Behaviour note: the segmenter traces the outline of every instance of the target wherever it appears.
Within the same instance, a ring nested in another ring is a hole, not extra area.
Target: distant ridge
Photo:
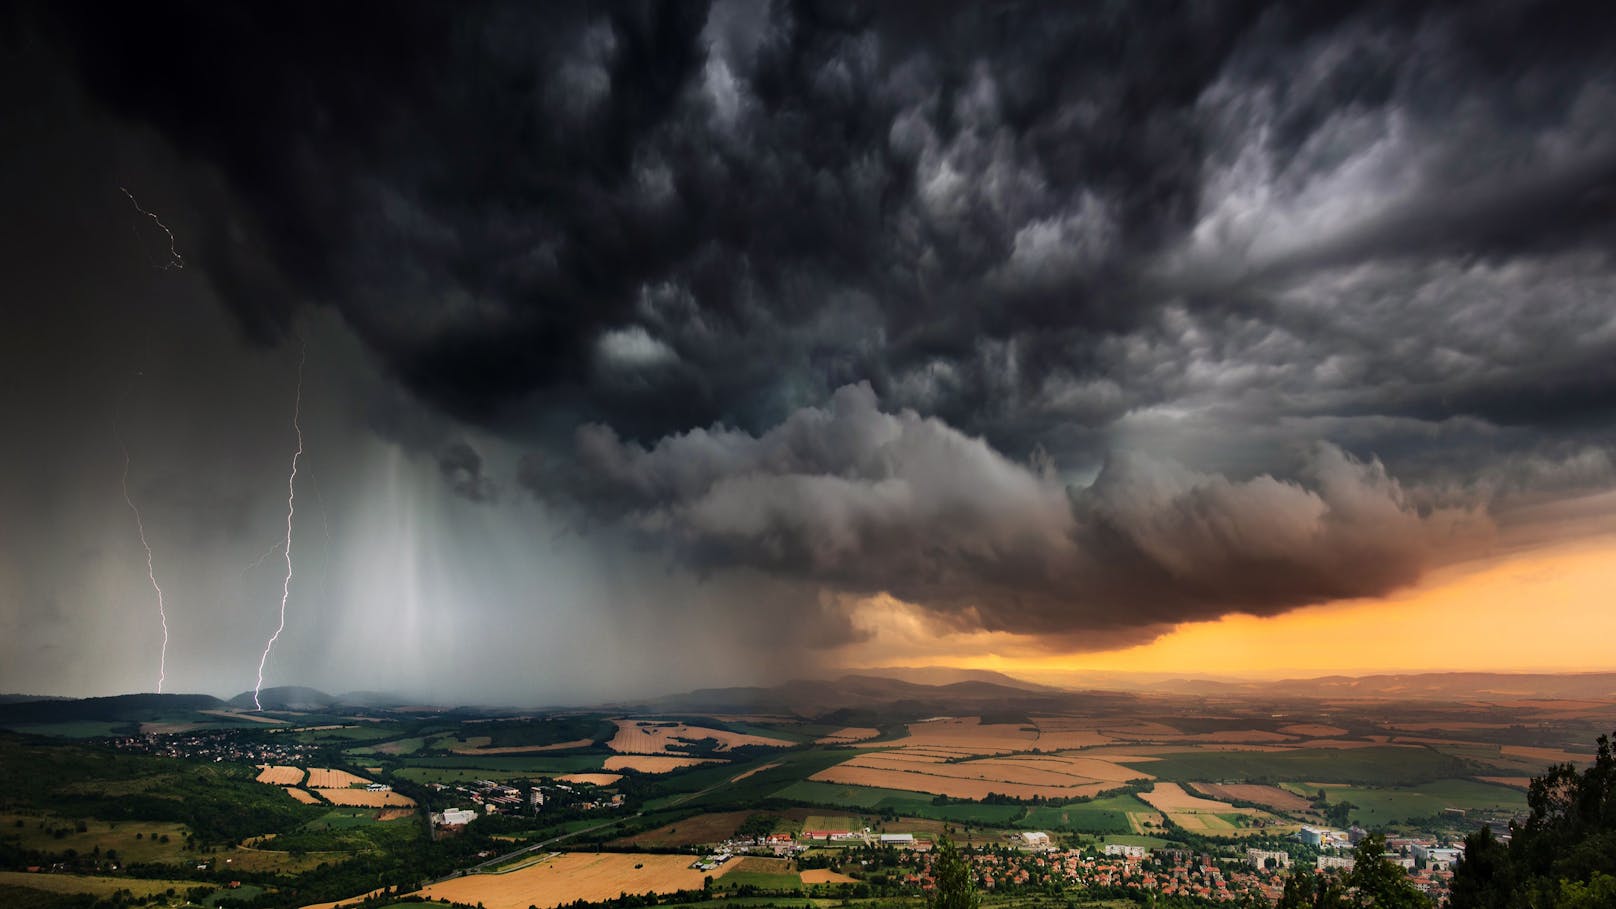
[[[1587,699],[1616,700],[1616,672],[1551,673],[1436,672],[1355,676],[1338,675],[1265,681],[1218,680],[1183,678],[1144,684],[1142,689],[1185,694],[1263,695],[1272,697],[1443,700],[1487,698]]]
[[[1029,711],[1066,709],[1078,701],[1100,698],[1128,700],[1135,696],[1115,693],[1076,693],[1047,688],[1036,689],[981,680],[964,680],[935,686],[877,675],[858,674],[832,679],[804,679],[766,687],[759,686],[703,689],[654,699],[643,706],[656,711],[724,712],[769,712],[821,717],[878,708],[886,712],[908,713],[918,716],[960,713],[985,714],[993,713],[1024,714]]]
[[[984,682],[1028,691],[1051,692],[1067,690],[1059,687],[1036,683],[991,670],[931,666],[927,667],[887,667],[856,670],[857,675],[888,678],[923,685],[944,685],[967,681]]]
[[[256,702],[254,692],[244,692],[230,699],[228,705],[240,709],[252,709],[260,703],[264,709],[302,711],[317,711],[329,709],[338,703],[338,699],[317,689],[299,686],[278,686],[263,689],[258,693]]]
[[[0,705],[0,725],[72,722],[138,722],[159,714],[222,709],[226,703],[210,695],[145,693],[81,699],[60,699],[20,702]]]

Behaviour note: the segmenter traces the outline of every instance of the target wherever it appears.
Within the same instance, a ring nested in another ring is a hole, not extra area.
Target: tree
[[[944,838],[938,841],[934,851],[933,870],[935,881],[935,890],[929,903],[930,909],[978,909],[980,902],[971,868],[952,841]]]
[[[1451,905],[1457,909],[1490,909],[1507,906],[1567,906],[1600,905],[1601,890],[1616,873],[1616,756],[1609,736],[1600,736],[1593,765],[1580,772],[1571,764],[1552,765],[1542,776],[1534,777],[1528,792],[1529,814],[1524,824],[1511,824],[1511,840],[1506,847],[1484,829],[1466,838],[1464,858],[1455,869]]]
[[[1433,901],[1416,887],[1402,867],[1384,859],[1385,839],[1381,833],[1364,838],[1354,853],[1354,868],[1347,878],[1347,884],[1353,891],[1349,905],[1382,909],[1424,909],[1435,905]]]
[[[1343,900],[1344,890],[1337,880],[1326,876],[1315,874],[1304,869],[1288,877],[1281,899],[1276,905],[1276,909],[1339,909],[1344,906]]]

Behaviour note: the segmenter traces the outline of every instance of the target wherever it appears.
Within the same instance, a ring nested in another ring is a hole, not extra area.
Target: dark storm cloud
[[[1484,540],[1491,528],[1485,515],[1458,509],[1417,509],[1378,462],[1363,463],[1328,445],[1310,451],[1298,482],[1263,475],[1238,483],[1139,455],[1113,457],[1091,486],[1071,489],[1045,470],[1009,461],[982,441],[912,412],[884,413],[868,384],[839,389],[825,408],[805,408],[760,437],[735,430],[694,430],[643,448],[596,424],[579,429],[575,456],[557,464],[530,461],[523,480],[556,505],[624,525],[674,548],[685,562],[710,570],[743,567],[865,594],[885,592],[944,611],[963,612],[987,629],[1076,638],[1087,632],[1133,629],[1146,636],[1170,622],[1210,618],[1235,609],[1266,615],[1308,603],[1380,594],[1412,581],[1441,553]]]
[[[498,489],[493,479],[484,475],[482,457],[471,445],[461,440],[445,446],[438,452],[437,461],[440,473],[456,493],[470,500],[480,502],[491,502],[498,500]]]
[[[100,106],[162,136],[193,163],[196,259],[253,340],[283,339],[299,305],[333,308],[403,387],[373,421],[393,438],[437,454],[442,477],[463,497],[494,498],[482,457],[438,422],[457,418],[530,450],[518,482],[583,525],[609,525],[701,572],[750,571],[802,590],[893,594],[989,628],[1071,635],[1101,628],[1136,634],[1177,621],[1383,593],[1460,554],[1521,504],[1609,489],[1616,397],[1616,39],[1594,10],[1570,3],[1380,4],[1181,3],[926,5],[719,2],[605,5],[186,5],[43,8],[28,20]]]

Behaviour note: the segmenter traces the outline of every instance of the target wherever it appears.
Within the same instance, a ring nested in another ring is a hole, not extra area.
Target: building
[[[1292,859],[1288,853],[1281,851],[1273,851],[1247,848],[1246,853],[1247,861],[1255,870],[1263,870],[1268,867],[1268,863],[1272,860],[1274,868],[1290,868]]]
[[[913,834],[909,833],[884,833],[879,835],[879,841],[882,845],[905,846],[913,846],[915,842],[915,838]]]
[[[1106,844],[1103,849],[1104,854],[1108,856],[1141,859],[1148,853],[1144,846],[1123,844]]]
[[[1447,847],[1440,847],[1433,845],[1420,843],[1412,845],[1410,851],[1415,858],[1424,861],[1428,867],[1435,869],[1443,869],[1448,868],[1463,857],[1463,851],[1457,848]]]
[[[441,826],[458,826],[466,824],[477,818],[477,811],[468,809],[449,809],[434,817],[434,821]]]
[[[1349,856],[1321,856],[1317,858],[1316,870],[1339,869],[1345,871],[1350,871],[1356,866],[1353,858]]]
[[[1047,849],[1051,847],[1051,840],[1049,836],[1046,832],[1029,831],[1021,834],[1025,846],[1029,848],[1040,849]]]

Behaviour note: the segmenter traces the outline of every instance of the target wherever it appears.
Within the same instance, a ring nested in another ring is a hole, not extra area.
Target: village
[[[1296,851],[1315,855],[1311,863],[1299,862],[1288,849],[1220,847],[1204,850],[1114,842],[1064,846],[1047,832],[1026,831],[1004,835],[997,844],[968,846],[962,851],[976,873],[976,884],[986,891],[1038,890],[1049,887],[1123,890],[1198,897],[1224,903],[1255,896],[1271,903],[1279,898],[1289,877],[1303,866],[1319,874],[1345,875],[1354,868],[1353,848],[1369,834],[1357,826],[1345,831],[1306,826],[1290,838],[1299,845],[1313,848]],[[929,892],[934,886],[931,854],[935,844],[928,835],[876,831],[867,827],[859,830],[803,830],[797,834],[780,832],[726,840],[691,863],[690,868],[708,873],[743,855],[760,855],[799,859],[804,866],[822,861],[868,880],[890,868],[892,881]],[[1448,893],[1453,867],[1463,850],[1432,837],[1388,837],[1383,858],[1405,870],[1416,887],[1439,901]]]

